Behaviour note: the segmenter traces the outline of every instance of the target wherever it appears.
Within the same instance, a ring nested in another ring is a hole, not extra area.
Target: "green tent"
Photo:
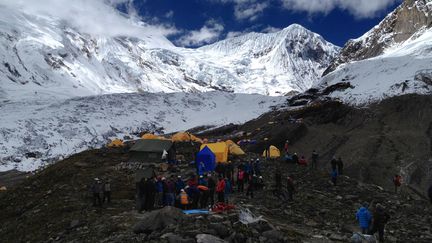
[[[168,152],[166,160],[169,160],[175,157],[175,152],[172,141],[168,140],[150,140],[145,139],[141,140],[138,140],[135,144],[130,150],[130,162],[145,162],[152,163],[163,162],[162,155],[163,157],[164,151]]]

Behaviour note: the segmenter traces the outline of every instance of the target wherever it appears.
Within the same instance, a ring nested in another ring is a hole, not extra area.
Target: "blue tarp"
[[[197,153],[196,157],[196,161],[198,168],[198,173],[201,175],[206,172],[213,171],[215,171],[214,170],[216,166],[216,158],[213,152],[206,146],[201,150],[201,151]]]
[[[209,214],[209,210],[194,209],[192,210],[183,210],[183,213],[188,215],[193,214]]]

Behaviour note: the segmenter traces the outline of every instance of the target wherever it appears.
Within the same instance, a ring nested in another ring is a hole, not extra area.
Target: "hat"
[[[95,181],[99,181],[99,178],[95,177],[97,178],[94,178]]]
[[[177,178],[181,178],[181,175],[178,175]]]
[[[264,177],[260,176],[258,177],[261,179]]]
[[[166,178],[164,177],[162,177],[162,180],[166,180]]]
[[[200,175],[200,178],[203,178],[203,175]]]
[[[258,159],[257,157],[256,161],[260,161],[259,157]]]
[[[182,192],[185,192],[185,190],[183,189],[179,190]]]

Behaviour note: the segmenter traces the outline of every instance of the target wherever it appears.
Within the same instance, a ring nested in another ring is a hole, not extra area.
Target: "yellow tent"
[[[202,144],[200,148],[201,151],[206,145],[215,155],[216,157],[216,162],[221,163],[227,163],[228,157],[228,147],[226,143],[224,142],[217,142],[219,143],[214,143]]]
[[[111,148],[114,147],[123,147],[124,145],[123,141],[119,139],[114,139],[114,140],[110,142],[107,146]]]
[[[272,159],[279,158],[280,156],[280,150],[276,147],[272,145],[269,148],[269,157]],[[266,150],[265,151],[264,149],[262,157],[266,157]]]
[[[159,137],[155,135],[150,133],[147,133],[143,135],[142,134],[141,139],[160,139]]]
[[[203,141],[199,138],[195,136],[192,134],[185,132],[181,132],[174,134],[172,137],[172,141],[175,142],[190,142],[190,141],[194,142],[203,143]]]
[[[227,144],[229,152],[229,154],[236,155],[245,155],[245,153],[240,147],[231,140],[228,140],[224,142]]]

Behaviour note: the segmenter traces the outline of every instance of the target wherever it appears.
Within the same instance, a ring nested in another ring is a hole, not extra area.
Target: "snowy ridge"
[[[338,52],[339,48],[327,42],[319,35],[308,30],[298,24],[294,24],[278,32],[265,34],[259,33],[251,33],[221,41],[214,44],[198,48],[211,56],[216,58],[209,59],[214,62],[219,61],[223,67],[240,76],[255,79],[256,82],[243,84],[243,90],[250,92],[259,92],[259,87],[265,86],[267,90],[266,94],[281,94],[280,90],[296,90],[304,91],[311,87],[312,85],[327,67],[332,59]]]
[[[273,95],[306,90],[321,74],[324,68],[336,54],[337,48],[317,35],[297,25],[291,26],[279,32],[271,34],[252,34],[246,38],[254,36],[254,45],[241,45],[241,51],[232,46],[233,50],[222,54],[218,52],[211,46],[198,49],[177,48],[164,37],[145,32],[141,38],[131,37],[116,37],[94,36],[82,33],[72,27],[65,21],[47,16],[30,15],[2,6],[0,10],[0,70],[0,99],[5,100],[20,97],[45,99],[52,96],[64,99],[79,96],[132,92],[203,92],[215,90],[242,93],[256,93]]]
[[[63,157],[91,148],[98,148],[108,143],[109,139],[127,136],[134,137],[134,133],[149,131],[163,132],[168,133],[204,125],[215,126],[220,126],[231,123],[242,123],[255,118],[268,111],[273,106],[277,106],[286,102],[286,98],[243,94],[229,94],[221,92],[211,92],[194,94],[180,93],[164,94],[160,93],[126,94],[117,94],[77,98],[60,101],[50,100],[42,102],[13,102],[0,105],[0,113],[8,116],[0,116],[0,171],[16,168],[20,170],[31,171],[43,165],[54,162]]]
[[[410,39],[399,45],[386,49],[385,53],[377,57],[341,65],[337,70],[324,77],[319,84],[318,87],[324,88],[342,82],[348,82],[354,87],[341,91],[333,92],[330,96],[352,105],[365,105],[379,101],[386,98],[399,95],[415,93],[420,94],[432,94],[432,30],[424,30],[422,34],[416,33],[420,35]]]

